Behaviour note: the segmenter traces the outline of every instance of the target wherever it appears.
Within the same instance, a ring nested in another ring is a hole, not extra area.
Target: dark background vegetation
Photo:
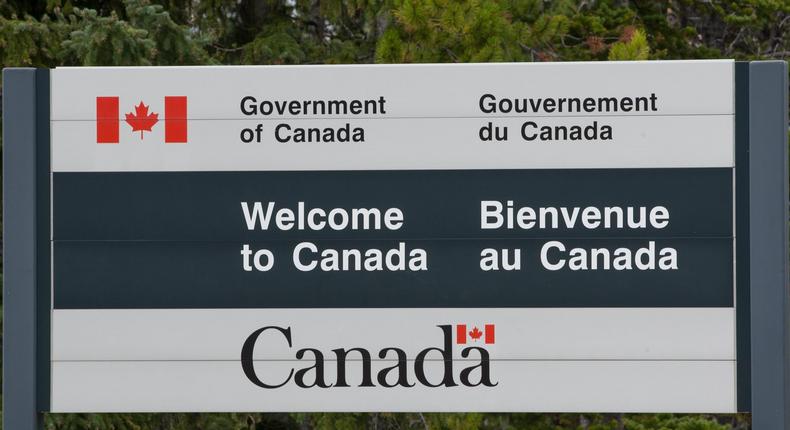
[[[62,0],[0,0],[0,57],[3,67],[22,66],[35,67],[141,65],[386,63],[433,62],[562,61],[729,58],[742,59],[787,59],[790,55],[790,0],[578,0]],[[80,414],[47,416],[47,429],[208,429],[457,429],[720,430],[749,428],[748,415],[708,416],[593,414],[270,414],[250,413],[246,414]]]

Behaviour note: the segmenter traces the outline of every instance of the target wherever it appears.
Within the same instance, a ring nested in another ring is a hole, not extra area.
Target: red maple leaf
[[[135,113],[126,113],[126,122],[132,127],[132,131],[140,131],[141,135],[141,141],[143,138],[143,131],[149,131],[150,133],[152,127],[158,122],[158,113],[148,113],[149,106],[144,105],[142,101],[135,108]]]
[[[474,327],[472,331],[469,332],[470,337],[474,340],[476,341],[477,340],[482,336],[483,332],[481,331],[476,327]]]

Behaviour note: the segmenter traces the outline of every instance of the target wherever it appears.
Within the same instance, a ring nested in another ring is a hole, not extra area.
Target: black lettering
[[[426,386],[433,387],[443,386],[448,387],[457,386],[453,378],[452,343],[452,331],[450,325],[439,325],[438,327],[443,331],[443,348],[429,347],[420,352],[416,357],[414,367],[417,380],[422,384]],[[427,379],[424,366],[426,355],[432,351],[438,351],[442,357],[442,362],[444,370],[441,382],[437,384],[433,384]]]
[[[246,377],[253,383],[259,387],[273,389],[281,387],[288,383],[293,376],[294,370],[291,369],[287,378],[282,383],[275,385],[270,385],[265,383],[259,379],[254,369],[253,354],[256,342],[259,336],[265,331],[269,329],[276,330],[283,334],[289,347],[292,347],[291,332],[290,326],[286,329],[275,326],[267,326],[253,332],[244,342],[241,353],[241,365]]]
[[[350,349],[335,349],[332,351],[336,354],[337,368],[337,378],[335,383],[335,387],[349,387],[349,386],[346,380],[346,358],[349,352],[359,352],[362,359],[362,381],[359,386],[362,387],[373,387],[374,385],[371,378],[371,358],[370,354],[366,349],[360,348],[352,348]]]
[[[484,113],[494,113],[496,110],[495,104],[496,98],[491,94],[484,94],[479,100],[479,106],[480,110]],[[491,100],[487,105],[486,100]]]
[[[409,383],[408,378],[407,357],[405,352],[398,348],[383,348],[379,353],[379,358],[385,359],[389,351],[394,351],[397,356],[397,364],[393,366],[384,368],[380,370],[377,376],[377,380],[380,385],[387,388],[391,388],[397,386],[412,387],[416,384]],[[397,370],[397,381],[394,385],[387,382],[387,376],[392,370]]]
[[[304,348],[297,351],[296,358],[301,361],[304,357],[306,352],[311,352],[314,357],[314,365],[297,371],[294,378],[296,385],[302,388],[310,388],[316,386],[323,388],[329,388],[331,385],[326,384],[324,377],[324,359],[323,355],[319,350],[311,348]],[[312,370],[314,370],[315,376],[314,381],[310,384],[305,384],[305,376]]]
[[[462,358],[468,358],[471,351],[477,351],[480,355],[480,363],[462,370],[459,376],[460,380],[463,385],[472,387],[482,385],[489,387],[492,387],[498,385],[498,383],[492,383],[490,375],[490,360],[488,351],[483,348],[477,347],[467,347],[462,350],[461,353]],[[480,368],[480,380],[473,384],[470,380],[470,376],[474,370]]]
[[[532,134],[528,134],[527,127],[535,129],[537,128],[537,124],[532,121],[528,121],[524,123],[523,124],[521,128],[521,134],[523,139],[528,141],[532,141],[536,139],[537,137],[537,133],[532,132]]]
[[[282,128],[286,130],[286,133],[291,131],[291,127],[288,124],[284,123],[283,124],[279,124],[275,129],[275,138],[278,142],[285,143],[290,141],[291,137],[288,133],[283,137],[281,137],[280,133],[280,129]]]
[[[254,97],[250,96],[246,96],[241,99],[240,108],[242,113],[249,116],[257,114],[257,104],[256,106],[257,101]]]

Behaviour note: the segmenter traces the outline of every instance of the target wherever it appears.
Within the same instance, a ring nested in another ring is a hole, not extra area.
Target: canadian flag
[[[456,344],[467,344],[469,338],[473,342],[478,342],[482,336],[485,344],[495,344],[495,324],[485,324],[482,331],[476,326],[469,330],[466,324],[456,324]]]
[[[119,97],[115,96],[98,96],[96,100],[96,141],[100,144],[118,144],[120,140],[121,117]],[[164,96],[164,127],[165,143],[187,143],[187,96]],[[144,139],[144,132],[150,132],[159,121],[159,113],[149,112],[150,106],[140,101],[131,111],[125,114],[125,121],[131,128],[131,132],[140,132],[140,140]]]

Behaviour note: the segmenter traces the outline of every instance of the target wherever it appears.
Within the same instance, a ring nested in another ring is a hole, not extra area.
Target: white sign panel
[[[54,171],[134,171],[468,169],[668,167],[733,167],[733,61],[693,62],[430,65],[254,67],[136,68],[65,68],[52,71],[52,142]],[[96,144],[97,97],[116,98],[120,120],[119,146]],[[189,145],[163,145],[167,123],[165,98],[185,96],[186,135]],[[123,118],[134,113],[140,102],[164,124],[134,134]]]
[[[728,61],[675,62],[259,67],[65,68],[51,72],[52,275],[51,408],[54,412],[362,411],[729,412],[737,411],[734,196],[735,142],[734,62]]]

